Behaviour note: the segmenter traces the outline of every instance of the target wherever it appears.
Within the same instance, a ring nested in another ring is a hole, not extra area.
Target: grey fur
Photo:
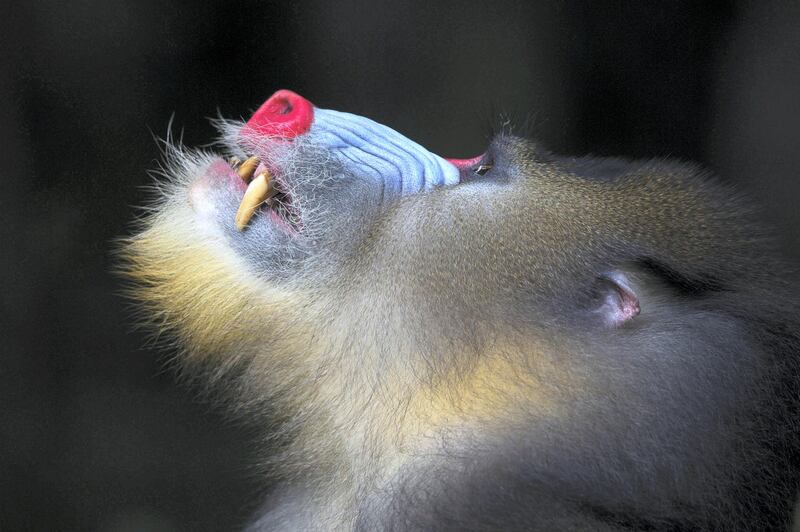
[[[280,167],[304,226],[300,236],[291,238],[257,217],[244,235],[231,227],[239,196],[225,187],[213,190],[214,202],[219,208],[214,242],[244,265],[236,275],[256,279],[261,287],[296,293],[299,309],[263,315],[263,325],[226,344],[203,368],[225,368],[234,405],[249,418],[270,420],[267,468],[280,479],[252,529],[471,530],[763,530],[786,526],[797,485],[798,340],[798,310],[792,270],[783,264],[755,211],[745,200],[692,166],[674,163],[558,158],[517,137],[499,136],[487,152],[495,167],[486,176],[466,178],[462,184],[402,198],[387,198],[314,144],[313,136],[279,149],[270,143],[241,146],[236,123],[223,123],[225,151],[241,155],[255,151]],[[642,314],[615,329],[594,315],[599,278],[610,270],[625,272],[641,304]],[[177,178],[146,227],[168,235],[187,188],[214,158],[174,152]],[[198,349],[178,310],[159,302],[161,321],[183,341],[189,368]],[[500,380],[471,380],[487,358],[515,368]],[[431,411],[419,413],[420,393],[432,395]],[[129,252],[134,261],[148,254],[146,244]],[[166,271],[156,277],[166,283],[182,273]]]

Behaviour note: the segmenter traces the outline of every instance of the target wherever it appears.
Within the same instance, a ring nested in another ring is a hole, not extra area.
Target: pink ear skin
[[[616,271],[605,275],[601,280],[600,287],[600,305],[596,312],[601,313],[606,324],[610,327],[615,328],[621,326],[640,314],[641,310],[638,297],[632,288],[626,274]]]

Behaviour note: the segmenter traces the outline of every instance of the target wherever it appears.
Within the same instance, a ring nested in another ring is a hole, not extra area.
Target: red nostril
[[[289,90],[279,90],[270,97],[253,115],[247,122],[247,126],[258,134],[289,139],[305,133],[309,130],[313,121],[313,104],[301,96]]]

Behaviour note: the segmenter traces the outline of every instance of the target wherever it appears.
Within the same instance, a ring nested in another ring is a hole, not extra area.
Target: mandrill
[[[219,153],[168,147],[166,178],[138,233],[123,244],[124,268],[145,319],[177,341],[184,368],[199,372],[226,394],[234,408],[265,428],[267,464],[275,485],[250,526],[251,530],[479,530],[696,531],[779,530],[788,528],[798,484],[800,401],[800,315],[793,271],[780,260],[769,232],[746,199],[693,166],[673,162],[556,156],[533,142],[505,134],[493,138],[484,154],[469,160],[443,159],[389,128],[363,117],[316,107],[297,94],[283,89],[268,99],[247,122],[222,121]]]

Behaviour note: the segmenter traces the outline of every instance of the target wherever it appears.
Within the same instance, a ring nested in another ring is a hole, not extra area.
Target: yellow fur
[[[287,316],[301,298],[264,284],[257,278],[248,276],[245,267],[230,253],[226,254],[214,240],[192,232],[200,231],[188,216],[181,216],[173,211],[168,219],[159,219],[144,231],[129,241],[123,252],[127,275],[134,283],[132,290],[134,297],[143,303],[148,319],[161,329],[168,329],[178,335],[185,343],[190,356],[198,357],[210,354],[229,353],[233,350],[247,347],[254,339],[253,331],[270,325],[269,317],[277,312]]]

